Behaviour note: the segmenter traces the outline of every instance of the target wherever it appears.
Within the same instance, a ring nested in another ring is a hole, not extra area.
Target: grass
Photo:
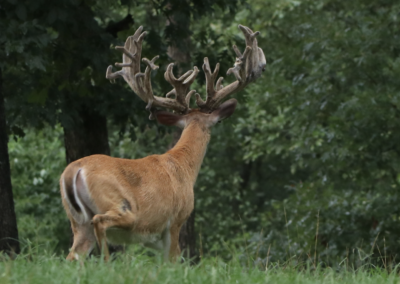
[[[186,263],[163,263],[159,257],[150,257],[145,254],[138,254],[134,255],[129,252],[119,256],[116,260],[106,263],[96,256],[80,262],[67,262],[63,257],[41,253],[34,253],[20,254],[14,261],[4,257],[0,264],[0,284],[11,283],[106,283],[114,284],[121,283],[203,283],[211,284],[224,283],[269,283],[280,284],[286,283],[290,284],[297,283],[311,284],[316,283],[342,284],[351,283],[369,283],[373,284],[386,283],[399,283],[399,277],[397,272],[388,273],[385,269],[376,268],[353,271],[346,269],[335,271],[330,268],[300,268],[289,264],[281,265],[274,263],[270,264],[268,270],[258,268],[254,266],[249,267],[241,265],[237,258],[229,262],[224,262],[219,257],[203,259],[198,265],[192,266]]]

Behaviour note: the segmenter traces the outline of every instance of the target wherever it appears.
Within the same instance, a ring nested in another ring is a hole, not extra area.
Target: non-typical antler
[[[112,73],[112,66],[107,67],[106,78],[112,80],[121,75],[132,89],[141,99],[147,103],[146,109],[150,110],[153,106],[171,109],[181,114],[185,114],[190,110],[189,105],[191,96],[195,91],[189,91],[190,86],[194,81],[199,71],[197,67],[187,72],[178,79],[173,75],[173,63],[169,64],[164,75],[165,79],[175,88],[164,97],[154,96],[151,84],[151,71],[160,68],[154,63],[159,57],[158,55],[151,60],[144,58],[142,60],[147,66],[145,72],[141,74],[140,67],[140,62],[143,38],[148,32],[142,32],[143,28],[141,25],[133,36],[128,37],[124,46],[116,46],[115,48],[123,52],[123,63],[116,63],[115,65],[123,69],[114,73]],[[176,98],[170,98],[173,94]]]
[[[231,68],[227,71],[227,75],[233,74],[237,80],[225,87],[222,86],[223,77],[220,77],[216,83],[215,82],[218,75],[219,67],[219,62],[212,73],[209,63],[208,58],[204,58],[203,70],[204,70],[206,77],[206,88],[207,96],[206,101],[202,100],[199,94],[196,94],[196,102],[202,112],[210,112],[218,107],[227,96],[241,90],[251,82],[260,77],[266,66],[266,60],[262,49],[258,47],[256,36],[259,35],[259,32],[253,32],[250,28],[240,25],[239,28],[243,33],[246,41],[246,48],[243,55],[235,45],[233,47],[237,57],[233,68]]]
[[[137,29],[134,35],[127,38],[124,46],[117,46],[116,49],[123,52],[123,63],[115,63],[116,66],[122,67],[122,70],[112,73],[112,66],[109,66],[106,73],[106,78],[113,80],[121,75],[132,89],[141,99],[147,103],[146,109],[149,110],[154,106],[162,107],[170,109],[180,114],[184,114],[190,111],[190,99],[196,90],[189,90],[199,71],[197,67],[195,67],[177,79],[173,74],[173,63],[169,64],[164,75],[165,79],[175,88],[164,97],[154,96],[151,84],[151,71],[160,68],[154,63],[158,56],[154,57],[151,61],[144,57],[142,60],[147,66],[144,73],[140,73],[140,62],[143,38],[148,33],[142,32],[143,28],[142,26]],[[218,107],[227,96],[241,90],[247,85],[258,78],[265,69],[266,63],[265,57],[261,47],[259,49],[256,37],[260,32],[254,32],[246,26],[238,25],[245,37],[246,43],[246,49],[242,55],[234,44],[233,48],[237,56],[234,67],[229,69],[227,74],[233,74],[237,80],[225,87],[222,86],[223,77],[220,77],[215,84],[219,69],[219,64],[216,65],[214,72],[212,72],[207,56],[204,60],[203,68],[206,78],[206,87],[207,97],[205,101],[202,100],[200,95],[196,93],[196,102],[202,112],[211,112]]]

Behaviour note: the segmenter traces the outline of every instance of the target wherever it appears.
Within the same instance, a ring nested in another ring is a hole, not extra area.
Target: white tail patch
[[[87,212],[86,208],[82,202],[77,191],[77,184],[76,186],[77,177],[81,171],[83,169],[79,169],[74,177],[73,184],[73,191],[76,202],[80,208],[83,215],[83,223],[86,223],[90,221],[88,212]]]

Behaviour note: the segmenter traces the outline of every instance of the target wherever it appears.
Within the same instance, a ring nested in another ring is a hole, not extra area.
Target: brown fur
[[[210,122],[211,116],[198,112],[181,117],[185,126],[180,139],[174,148],[162,155],[154,155],[135,160],[115,158],[103,155],[95,155],[83,158],[70,164],[65,170],[60,179],[61,193],[64,207],[71,222],[74,235],[74,242],[67,259],[78,259],[80,255],[88,254],[95,244],[96,238],[107,260],[109,255],[106,243],[106,233],[107,229],[117,228],[129,234],[144,236],[155,234],[162,234],[166,229],[170,235],[170,242],[169,256],[174,259],[180,255],[179,240],[179,232],[183,224],[188,218],[194,207],[194,196],[193,189],[210,137],[208,128],[216,122]],[[80,211],[79,201],[90,220],[84,220]],[[85,199],[83,195],[87,189],[91,199]],[[76,189],[77,196],[74,195],[74,180]]]

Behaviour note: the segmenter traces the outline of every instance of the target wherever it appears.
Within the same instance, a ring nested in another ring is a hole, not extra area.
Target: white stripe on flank
[[[68,202],[69,207],[71,208],[71,205],[66,192],[66,188],[64,176],[62,176],[62,186],[64,199]]]
[[[96,205],[95,204],[92,200],[90,194],[90,192],[86,182],[86,178],[85,176],[84,169],[81,169],[80,176],[80,177],[83,183],[84,189],[83,191],[80,191],[80,197],[81,201],[85,204],[87,210],[85,211],[89,213],[88,215],[90,216],[93,214],[98,214],[99,212]]]
[[[80,199],[77,192],[76,184],[76,180],[78,175],[81,170],[82,169],[79,169],[74,177],[73,184],[73,190],[75,199],[82,212],[84,216],[84,218],[83,222],[85,223],[89,221],[89,218],[85,208]]]

